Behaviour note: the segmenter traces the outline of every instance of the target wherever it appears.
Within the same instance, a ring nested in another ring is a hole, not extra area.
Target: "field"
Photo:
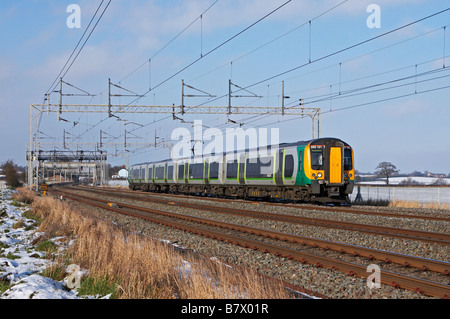
[[[392,205],[396,203],[399,207],[401,203],[408,203],[407,206],[414,207],[442,208],[446,208],[450,206],[450,187],[417,186],[402,187],[397,185],[384,186],[380,185],[366,185],[362,186],[356,186],[350,197],[353,203],[357,196],[359,188],[363,201],[383,201],[387,204],[391,203]]]

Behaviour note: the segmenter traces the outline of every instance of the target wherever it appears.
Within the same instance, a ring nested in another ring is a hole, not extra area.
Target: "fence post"
[[[440,187],[438,187],[438,203],[440,209]]]

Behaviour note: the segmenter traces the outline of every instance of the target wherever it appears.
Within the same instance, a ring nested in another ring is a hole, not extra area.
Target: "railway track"
[[[334,258],[302,252],[292,248],[293,244],[309,245],[314,247],[341,252],[347,252],[353,255],[364,256],[371,259],[378,259],[446,274],[449,274],[449,263],[410,256],[363,247],[320,240],[279,232],[224,222],[160,210],[152,209],[120,202],[100,199],[88,196],[73,193],[74,189],[54,189],[66,198],[82,202],[89,205],[161,224],[244,247],[258,250],[278,256],[321,267],[338,270],[347,274],[363,277],[368,277],[367,267],[362,265]],[[382,282],[390,285],[420,292],[427,295],[444,298],[450,297],[450,286],[404,275],[398,273],[383,271]],[[188,208],[210,210],[230,214],[247,214],[247,211],[204,205],[194,205],[186,203]],[[148,200],[141,196],[121,194],[101,190],[88,189],[90,193],[105,195],[146,202]],[[185,203],[164,200],[158,204],[173,205],[181,205]],[[250,217],[255,218],[270,218],[258,211],[256,216],[252,210]],[[448,238],[442,237],[435,239],[441,244],[447,245]],[[250,234],[254,237],[244,238],[241,234]],[[420,240],[430,240],[429,233],[426,238]],[[260,238],[271,238],[269,242]],[[298,221],[284,220],[289,223]],[[77,189],[83,191],[87,191],[87,189]],[[413,238],[417,240],[416,233]],[[281,240],[286,244],[280,244]]]
[[[433,215],[429,213],[407,213],[392,212],[388,210],[378,208],[377,211],[370,209],[364,209],[352,207],[341,207],[337,206],[333,207],[327,206],[322,206],[306,204],[293,204],[286,202],[281,203],[244,200],[242,199],[227,199],[216,197],[207,197],[208,201],[214,202],[225,203],[235,202],[236,203],[255,203],[267,206],[284,208],[286,207],[299,209],[330,212],[337,212],[349,214],[367,215],[385,217],[404,218],[422,220],[450,222],[450,217],[448,214],[442,215],[444,214]],[[120,189],[109,187],[103,187],[103,189],[119,194],[140,194],[144,196],[147,195],[155,194],[159,196],[171,198],[190,199],[206,199],[202,196],[197,196],[177,194],[154,193],[134,191],[122,188]],[[99,189],[89,186],[77,186],[81,188],[92,189]]]
[[[450,234],[416,230],[364,224],[338,221],[281,214],[276,214],[239,209],[220,207],[212,205],[199,204],[173,200],[173,198],[166,200],[133,193],[123,194],[119,192],[114,192],[93,188],[88,191],[100,194],[108,194],[114,197],[118,197],[126,199],[138,200],[155,203],[166,204],[183,207],[235,215],[255,218],[272,220],[321,227],[334,228],[355,231],[384,236],[388,236],[400,238],[440,244],[450,246]],[[71,188],[81,190],[84,188]]]

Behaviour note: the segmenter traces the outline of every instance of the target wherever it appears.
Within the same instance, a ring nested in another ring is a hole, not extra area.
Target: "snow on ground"
[[[412,177],[390,177],[389,180],[389,185],[397,185],[401,183],[403,181],[410,179],[415,182],[419,183],[421,185],[431,185],[439,180],[444,181],[445,185],[450,185],[450,178],[443,178],[441,179],[433,177],[424,177],[414,176]],[[385,178],[378,178],[377,180],[371,181],[365,181],[361,182],[362,184],[375,185],[386,185],[386,183]],[[375,177],[372,175],[360,175],[363,177]]]
[[[43,234],[38,232],[34,220],[24,217],[23,214],[29,209],[28,206],[14,201],[10,199],[12,192],[11,190],[0,190],[0,299],[109,299],[111,295],[103,296],[78,296],[76,288],[72,290],[68,288],[71,273],[68,270],[67,277],[62,281],[57,281],[41,275],[44,270],[53,264],[50,260],[45,259],[45,253],[37,250],[35,245],[32,244],[35,239]],[[193,270],[189,262],[183,260],[182,265],[177,269],[182,277],[191,275]],[[59,245],[63,237],[52,238],[53,242]],[[2,294],[2,289],[6,284],[8,287]],[[177,245],[166,241],[168,244]],[[83,274],[87,270],[81,270]],[[213,260],[219,261],[212,256]]]
[[[128,180],[109,180],[107,183],[108,186],[114,186],[119,187],[128,188]]]
[[[356,185],[353,192],[350,196],[351,200],[355,200],[359,189],[362,196],[363,200],[376,200],[399,201],[415,202],[425,204],[429,203],[441,205],[450,205],[450,188],[434,185],[436,181],[444,182],[444,185],[450,185],[450,178],[446,178],[440,179],[432,177],[410,177],[411,181],[415,181],[421,184],[414,184],[407,187],[398,187],[401,182],[410,178],[407,177],[391,177],[389,180],[389,185],[386,186],[385,179],[380,179],[376,181],[365,181],[361,182],[361,185]]]
[[[78,299],[76,291],[67,289],[64,283],[39,275],[42,271],[51,265],[50,261],[45,259],[45,253],[36,250],[36,248],[31,242],[40,235],[36,230],[35,221],[21,216],[29,208],[25,207],[17,207],[17,204],[9,198],[12,192],[9,190],[1,190],[0,197],[0,286],[11,285],[3,294],[0,290],[0,299]],[[22,219],[23,225],[17,223]]]

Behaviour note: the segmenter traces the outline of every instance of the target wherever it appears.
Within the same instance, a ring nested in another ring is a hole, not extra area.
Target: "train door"
[[[238,168],[239,173],[238,177],[239,181],[239,184],[244,185],[245,185],[245,170],[246,158],[246,154],[240,154],[239,156],[238,154],[239,162],[238,160],[239,170]]]
[[[284,184],[283,177],[283,171],[284,153],[284,149],[279,149],[275,156],[276,160],[274,161],[275,169],[275,181],[276,185],[282,185]]]
[[[205,184],[209,184],[210,182],[210,159],[205,159],[204,164],[204,172],[203,177],[204,175],[204,180]]]
[[[331,147],[330,150],[330,164],[329,171],[330,173],[329,180],[331,184],[341,184],[342,182],[342,148],[340,147]]]
[[[169,164],[165,163],[164,168],[164,182],[167,183],[168,179],[168,165]]]

